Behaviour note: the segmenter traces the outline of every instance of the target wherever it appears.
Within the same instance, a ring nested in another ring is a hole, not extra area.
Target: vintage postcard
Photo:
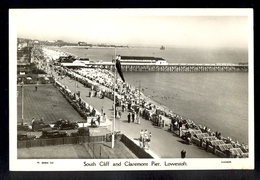
[[[10,129],[10,171],[94,171],[147,170],[243,169],[254,169],[254,104],[253,9],[247,9],[45,9],[9,9],[9,39]]]

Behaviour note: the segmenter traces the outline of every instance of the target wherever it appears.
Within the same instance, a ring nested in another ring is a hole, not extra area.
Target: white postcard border
[[[10,171],[90,171],[97,171],[138,170],[188,170],[203,169],[207,170],[214,169],[220,170],[233,169],[254,169],[254,98],[254,75],[253,66],[254,62],[253,51],[253,9],[155,9],[125,9],[89,10],[88,8],[88,13],[98,15],[105,15],[109,12],[112,15],[142,15],[161,16],[163,15],[176,16],[247,16],[249,21],[248,25],[249,32],[248,47],[249,69],[248,73],[249,81],[248,93],[249,133],[249,147],[250,151],[249,158],[241,159],[226,158],[206,159],[202,158],[188,159],[190,158],[182,159],[75,159],[77,160],[69,159],[17,159],[17,142],[16,138],[17,130],[16,126],[17,122],[16,77],[16,60],[17,22],[16,20],[20,13],[25,13],[30,10],[11,9],[9,12],[9,88],[9,127],[10,125],[9,140],[10,144],[9,151]],[[83,13],[84,9],[79,10],[73,10],[78,12]],[[130,166],[131,163],[137,163],[137,166]],[[51,9],[46,9],[43,11],[51,11]],[[66,13],[67,9],[63,9],[64,13]],[[104,165],[107,161],[109,165]],[[117,165],[119,166],[113,166],[113,164]],[[95,164],[95,166],[89,164]],[[142,165],[147,163],[147,165]]]

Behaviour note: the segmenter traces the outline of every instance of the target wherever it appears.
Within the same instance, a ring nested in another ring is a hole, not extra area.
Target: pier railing
[[[132,63],[134,64],[121,64],[122,71],[145,72],[248,72],[248,64],[217,64],[219,63],[213,64],[195,64],[181,63],[179,64],[173,63],[166,65],[145,64],[136,64]],[[93,67],[111,70],[115,67],[112,63],[96,63],[94,64],[89,64],[85,66],[89,67]]]

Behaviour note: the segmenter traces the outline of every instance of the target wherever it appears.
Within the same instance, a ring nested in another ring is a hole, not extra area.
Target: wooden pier
[[[190,64],[182,63],[180,64],[172,64],[164,65],[144,64],[121,64],[122,71],[137,72],[248,72],[248,64],[197,64]],[[114,69],[114,64],[110,63],[107,63],[103,62],[105,63],[94,63],[88,64],[85,66],[90,67],[97,67],[102,69],[106,69],[110,70]]]

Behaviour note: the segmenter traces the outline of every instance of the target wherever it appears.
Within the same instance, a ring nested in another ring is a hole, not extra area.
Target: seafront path
[[[125,110],[122,114],[121,118],[115,120],[115,129],[121,131],[121,133],[126,135],[130,139],[134,141],[135,143],[139,144],[138,137],[139,139],[141,129],[146,130],[152,133],[152,138],[151,143],[150,150],[146,150],[155,158],[180,158],[183,148],[186,152],[186,158],[217,158],[217,156],[213,154],[209,153],[202,149],[192,144],[188,144],[184,143],[180,137],[169,131],[169,125],[162,128],[153,125],[152,122],[141,118],[141,124],[133,123],[134,122],[128,123],[127,120],[127,116],[129,112]],[[112,108],[113,102],[112,100],[107,98],[101,99],[97,97],[89,97],[90,88],[84,87],[81,83],[77,83],[73,78],[66,77],[58,81],[65,85],[73,92],[80,91],[80,97],[89,104],[91,105],[100,112],[103,106],[104,111],[107,115],[108,121],[113,122],[113,112]],[[55,77],[60,77],[56,73],[52,72]],[[111,126],[108,127],[110,131]],[[118,108],[121,110],[121,107]]]

